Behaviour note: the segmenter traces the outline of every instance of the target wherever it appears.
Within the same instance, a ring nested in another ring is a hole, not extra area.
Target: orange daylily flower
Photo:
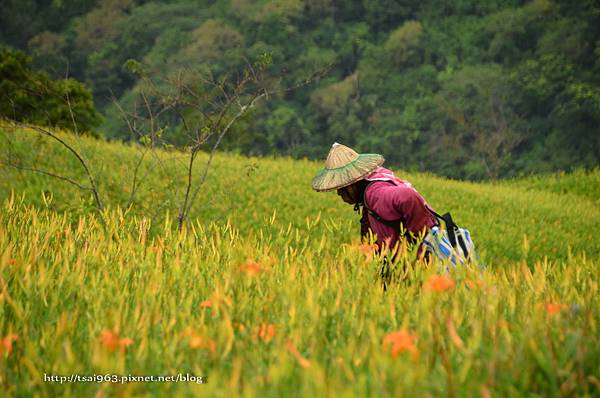
[[[482,398],[491,398],[492,396],[490,392],[488,387],[484,385],[483,384],[480,388],[480,391]]]
[[[240,333],[244,333],[246,331],[246,327],[241,323],[233,323],[233,325],[232,326],[237,329]]]
[[[103,330],[100,337],[105,348],[110,352],[112,352],[119,348],[120,352],[124,353],[127,347],[133,344],[133,340],[129,338],[125,337],[126,338],[120,338],[118,332],[111,330]]]
[[[10,333],[0,340],[0,355],[4,354],[7,356],[11,354],[12,353],[13,345],[13,341],[14,343],[18,339],[17,335]]]
[[[417,359],[419,355],[419,352],[417,348],[414,344],[417,338],[416,336],[410,334],[406,329],[404,329],[391,333],[385,336],[383,343],[384,347],[390,347],[392,357],[395,358],[402,352],[409,352],[413,360]]]
[[[133,344],[134,341],[132,339],[128,338],[123,338],[119,339],[119,348],[121,352],[124,352],[127,347]]]
[[[12,258],[10,258],[9,260],[8,258],[7,264],[10,265],[16,265],[17,263],[16,259]]]
[[[205,345],[205,348],[214,354],[216,351],[216,342],[212,339],[208,339]]]
[[[205,300],[200,303],[200,308],[211,308],[212,306],[213,305],[211,300]]]
[[[201,348],[203,343],[203,340],[201,336],[197,335],[192,335],[189,341],[189,344],[190,348],[194,349]]]
[[[231,306],[232,302],[231,298],[216,290],[210,297],[202,301],[199,305],[200,308],[209,308],[227,306]]]
[[[276,326],[273,324],[267,324],[263,322],[260,326],[255,327],[253,334],[253,338],[262,340],[267,343],[272,341],[276,333]]]
[[[469,279],[467,279],[465,280],[465,284],[468,288],[473,289],[477,288],[475,287],[483,288],[485,287],[485,283],[480,279],[473,280]]]
[[[216,351],[216,345],[215,341],[211,339],[207,339],[201,336],[196,334],[192,334],[190,338],[189,343],[190,348],[195,349],[205,349],[213,353]]]
[[[101,338],[102,342],[106,349],[110,352],[112,352],[117,348],[118,344],[118,335],[115,331],[105,330],[101,332]]]
[[[286,343],[286,347],[289,352],[293,355],[301,367],[306,368],[310,367],[310,361],[303,357],[299,352],[292,342],[292,341],[288,340]]]
[[[250,260],[249,259],[246,263],[241,266],[242,271],[244,271],[247,275],[251,276],[255,276],[264,271],[266,270],[258,263],[254,261]]]
[[[378,247],[376,244],[374,244],[363,243],[357,246],[356,245],[356,249],[364,254],[367,260],[373,259],[372,258],[375,250],[376,251]]]
[[[563,304],[552,303],[544,304],[544,308],[546,312],[550,315],[554,315],[559,314],[562,310],[566,308],[567,306]]]
[[[442,292],[450,289],[454,287],[455,283],[453,279],[449,277],[442,275],[432,275],[426,282],[424,286],[427,290],[438,292]]]

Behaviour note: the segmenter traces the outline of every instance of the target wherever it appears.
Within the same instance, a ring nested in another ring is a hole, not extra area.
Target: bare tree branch
[[[71,178],[35,168],[26,167],[18,165],[13,163],[0,161],[0,165],[7,167],[11,167],[20,170],[33,172],[44,175],[56,178],[67,182],[77,187],[82,190],[93,191],[91,187],[84,186],[79,183]]]
[[[75,132],[77,136],[79,135],[79,131],[74,114],[72,108],[69,96],[68,84],[69,68],[69,63],[67,63],[67,66],[65,80],[64,82],[65,86],[65,94],[68,107],[71,119],[74,129]]]
[[[69,151],[72,153],[83,168],[86,174],[90,184],[89,188],[93,193],[97,209],[102,211],[103,205],[94,178],[86,162],[78,152],[70,145],[51,131],[45,128],[35,125],[13,121],[10,121],[10,126],[14,128],[20,128],[26,130],[34,130],[53,139],[58,142]]]
[[[133,135],[140,138],[147,137],[152,138],[152,147],[157,141],[157,133],[164,130],[159,122],[163,116],[176,121],[179,130],[178,142],[184,139],[187,150],[184,175],[185,183],[181,185],[178,174],[172,180],[174,189],[178,190],[177,195],[182,195],[178,208],[178,228],[182,229],[189,217],[192,207],[205,184],[216,153],[224,138],[232,129],[232,127],[262,99],[268,99],[270,95],[288,92],[309,84],[327,73],[328,69],[315,72],[305,80],[284,89],[270,90],[271,81],[265,80],[264,72],[271,60],[269,54],[264,54],[254,63],[243,57],[245,65],[243,69],[215,77],[211,69],[207,69],[200,72],[186,70],[160,78],[152,78],[147,72],[141,75],[148,92],[142,92],[140,98],[146,110],[145,118],[135,114],[128,114],[119,106],[121,113],[127,120],[129,128]],[[132,199],[138,189],[139,173],[145,155],[144,153],[134,168],[134,178],[132,182]],[[208,157],[197,177],[195,169],[200,152],[206,146]],[[150,151],[151,155],[158,160],[158,154]],[[162,162],[156,163],[164,169]]]
[[[267,94],[263,93],[256,96],[246,105],[240,107],[240,109],[236,115],[230,119],[219,135],[217,140],[212,148],[208,159],[205,165],[204,171],[193,193],[190,201],[186,203],[187,207],[184,211],[184,215],[180,214],[180,230],[182,221],[183,222],[196,198],[201,188],[205,182],[213,159],[220,142],[235,122],[254,106],[257,101],[265,96]],[[191,172],[189,176],[191,177]]]

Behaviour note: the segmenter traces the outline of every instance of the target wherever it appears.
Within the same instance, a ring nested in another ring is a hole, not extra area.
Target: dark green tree
[[[94,107],[91,92],[81,83],[73,79],[51,80],[45,72],[35,71],[29,68],[30,59],[22,52],[5,49],[0,49],[0,117],[13,120],[48,126],[54,126],[94,134],[94,130],[102,121],[101,117]]]

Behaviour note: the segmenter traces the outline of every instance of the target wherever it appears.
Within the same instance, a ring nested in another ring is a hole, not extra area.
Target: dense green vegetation
[[[358,216],[333,193],[314,193],[309,182],[322,163],[288,158],[252,158],[219,153],[187,227],[179,233],[173,216],[180,202],[185,178],[185,153],[175,150],[146,152],[145,146],[56,132],[86,158],[107,205],[101,213],[94,208],[91,195],[60,179],[12,168],[0,167],[0,396],[244,396],[248,397],[463,396],[599,396],[600,240],[595,238],[600,218],[600,170],[492,183],[457,182],[425,174],[397,172],[413,183],[436,209],[451,210],[456,220],[470,228],[487,265],[483,271],[465,266],[440,277],[438,263],[427,268],[417,263],[403,282],[395,281],[384,295],[377,275],[381,265],[359,240]],[[79,165],[56,141],[30,130],[0,129],[0,140],[8,142],[15,162],[68,176],[80,184],[88,183]],[[155,382],[119,383],[121,375],[174,375],[178,373],[207,376],[208,384]],[[73,375],[116,375],[118,383],[44,383],[44,375]],[[142,177],[133,201],[131,187],[136,167]],[[207,155],[202,153],[195,172],[199,175]]]
[[[390,163],[409,170],[424,170],[456,178],[498,178],[526,173],[596,167],[600,162],[600,135],[596,134],[600,119],[600,9],[595,1],[536,0],[532,1],[442,1],[436,0],[397,2],[378,0],[348,1],[315,0],[149,1],[98,1],[64,0],[59,2],[9,1],[1,14],[0,41],[31,53],[35,66],[48,70],[55,78],[64,77],[67,63],[71,75],[91,86],[97,106],[107,116],[102,130],[106,137],[129,139],[127,128],[111,100],[113,94],[126,110],[139,109],[144,85],[124,65],[130,57],[138,60],[155,75],[173,76],[184,68],[192,78],[209,69],[216,78],[236,74],[248,60],[265,51],[272,53],[271,84],[281,87],[293,86],[327,65],[334,65],[325,77],[306,86],[274,96],[242,122],[244,134],[231,135],[224,146],[251,155],[279,154],[320,159],[334,140],[368,151],[385,153]],[[164,139],[178,144],[178,121],[174,115],[164,115],[170,132]]]
[[[75,131],[89,132],[93,135],[97,135],[95,128],[101,123],[102,119],[94,107],[91,92],[81,83],[73,79],[51,80],[46,73],[33,71],[29,68],[30,59],[22,53],[0,48],[0,115],[16,121],[56,127],[69,128]]]
[[[468,226],[475,237],[486,236],[481,251],[485,261],[498,265],[521,260],[524,255],[530,260],[563,259],[585,252],[593,258],[600,256],[600,241],[594,238],[600,217],[600,209],[597,199],[600,195],[600,170],[588,172],[487,183],[474,183],[449,180],[431,175],[398,171],[399,175],[411,182],[437,211],[451,211],[457,222]],[[307,219],[319,215],[345,225],[337,233],[337,242],[342,243],[358,239],[358,216],[342,203],[336,194],[317,194],[310,189],[310,181],[322,163],[288,158],[261,158],[220,154],[214,159],[205,184],[192,208],[191,221],[224,223],[228,220],[242,230],[259,232],[274,213],[278,222],[310,232]],[[187,153],[175,150],[153,150],[131,143],[112,143],[61,133],[62,138],[84,157],[97,182],[102,201],[111,207],[149,218],[154,225],[176,216],[183,199],[187,177]],[[95,210],[91,193],[66,182],[32,171],[3,167],[0,171],[0,200],[7,200],[13,191],[27,203],[65,214],[75,222],[80,215]],[[89,185],[81,165],[66,149],[51,139],[29,130],[12,131],[4,128],[0,135],[3,143],[9,143],[14,164],[71,178],[83,186]],[[208,155],[200,153],[193,176],[197,182],[203,172]],[[132,183],[137,169],[137,184]]]

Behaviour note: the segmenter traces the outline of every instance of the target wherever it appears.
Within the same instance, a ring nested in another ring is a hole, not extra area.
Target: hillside
[[[437,264],[426,268],[419,262],[402,278],[398,269],[395,281],[384,294],[379,280],[380,262],[359,244],[356,215],[333,194],[318,194],[310,191],[310,179],[320,165],[315,162],[218,154],[189,226],[179,233],[173,220],[185,178],[181,152],[156,150],[140,168],[144,183],[133,206],[127,208],[131,176],[143,147],[59,134],[82,152],[94,171],[107,209],[96,212],[89,197],[61,180],[4,167],[0,168],[0,371],[2,396],[243,396],[248,397],[467,396],[599,396],[600,340],[596,331],[600,325],[599,248],[593,232],[600,218],[598,205],[583,195],[547,191],[526,180],[481,184],[452,181],[425,174],[398,173],[413,182],[436,208],[451,209],[456,219],[470,227],[488,266],[483,270],[468,265],[441,276]],[[62,173],[85,184],[81,171],[62,149],[28,130],[9,134],[12,160],[20,159],[20,165]],[[594,173],[574,176],[578,186],[590,186],[599,177]],[[194,381],[168,382],[163,377],[190,377]]]
[[[600,256],[600,241],[594,239],[596,226],[600,220],[600,208],[596,199],[600,196],[599,171],[563,176],[561,180],[554,176],[502,181],[491,183],[473,183],[448,180],[430,175],[397,171],[398,175],[410,181],[426,198],[433,207],[440,211],[450,211],[459,223],[470,228],[485,259],[493,264],[522,260],[527,240],[527,259],[566,259],[570,255],[585,252],[592,258]],[[192,219],[202,223],[228,220],[244,234],[259,231],[274,214],[278,223],[284,226],[290,224],[306,233],[308,220],[320,219],[322,223],[330,220],[345,225],[338,237],[340,243],[357,241],[356,224],[359,217],[333,193],[317,194],[310,189],[310,181],[322,163],[286,158],[261,158],[219,153],[214,160],[207,179],[192,210]],[[145,151],[141,146],[63,135],[89,159],[90,168],[94,172],[105,201],[114,208],[126,206],[129,202],[134,172],[139,159],[144,157],[138,172],[138,184],[130,213],[147,216],[160,224],[167,213],[175,217],[183,196],[186,178],[186,158],[184,152],[159,150]],[[0,177],[0,199],[5,200],[14,192],[27,203],[66,213],[73,219],[92,204],[90,195],[63,181],[35,173],[2,167]],[[83,170],[66,150],[55,143],[32,132],[19,132],[17,140],[13,140],[13,154],[21,159],[22,164],[72,177],[85,184]],[[205,154],[197,160],[195,174],[200,177],[207,158]],[[53,196],[50,204],[44,201],[42,191]]]
[[[593,171],[588,171],[580,169],[570,173],[564,173],[564,172],[547,175],[536,175],[511,181],[513,185],[521,188],[543,192],[550,192],[563,195],[573,195],[579,198],[588,200],[597,207],[600,206],[600,168]]]

